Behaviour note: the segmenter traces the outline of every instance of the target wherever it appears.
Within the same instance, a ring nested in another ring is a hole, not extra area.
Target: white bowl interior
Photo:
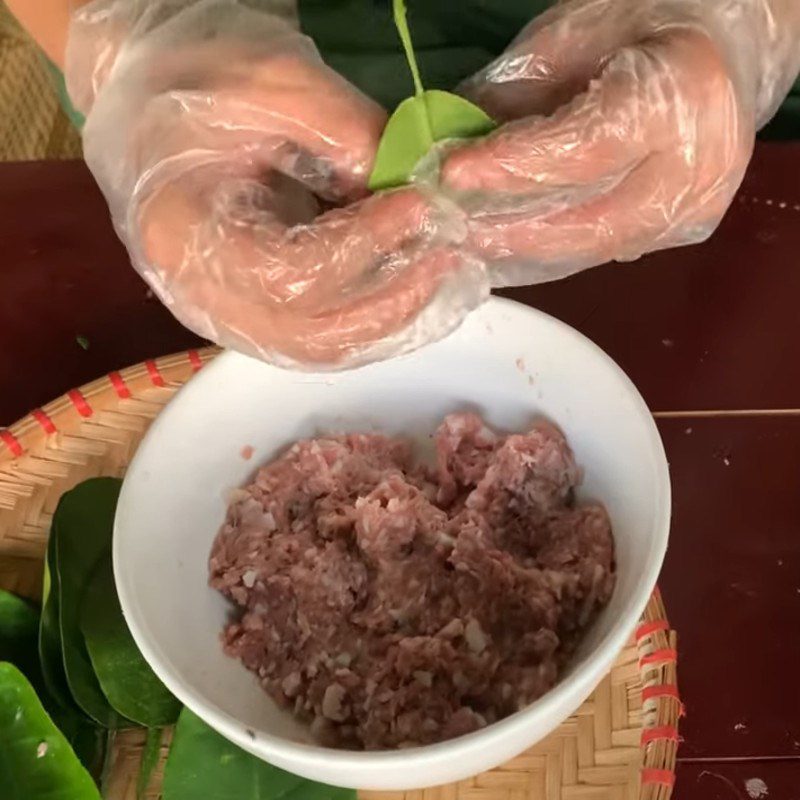
[[[114,543],[115,571],[123,609],[136,641],[159,676],[178,697],[216,729],[250,751],[308,777],[365,788],[410,788],[463,777],[514,755],[554,728],[578,707],[606,671],[643,611],[663,560],[669,521],[669,485],[663,448],[647,408],[627,378],[599,349],[568,327],[541,313],[495,298],[473,314],[452,337],[407,357],[342,374],[308,375],[280,370],[229,352],[204,368],[161,413],[140,447],[128,471],[117,512]],[[370,430],[413,435],[424,443],[446,413],[467,408],[478,409],[491,425],[510,431],[524,430],[536,416],[545,416],[562,427],[586,475],[578,497],[602,500],[611,516],[617,548],[618,584],[610,604],[589,632],[559,686],[536,704],[490,729],[442,745],[392,753],[343,753],[314,746],[305,728],[275,706],[248,671],[221,651],[219,635],[229,611],[226,601],[207,585],[207,555],[225,513],[228,491],[245,483],[257,468],[298,438],[322,433]],[[410,773],[402,764],[426,765],[421,774]],[[246,447],[254,448],[252,459],[242,457]]]

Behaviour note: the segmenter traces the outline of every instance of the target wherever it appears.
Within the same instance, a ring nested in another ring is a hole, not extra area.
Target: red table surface
[[[674,493],[674,517],[670,549],[661,581],[670,618],[679,634],[679,676],[685,705],[676,800],[749,799],[764,781],[770,800],[800,800],[800,439],[800,341],[797,312],[800,287],[800,145],[761,144],[741,190],[719,231],[704,245],[655,254],[635,263],[608,265],[559,283],[507,292],[510,296],[548,311],[583,331],[621,363],[656,413],[670,463]],[[130,266],[111,226],[105,203],[82,162],[0,165],[0,422],[7,424],[72,387],[129,364],[198,344],[149,294]],[[88,351],[77,344],[78,335],[89,340]]]

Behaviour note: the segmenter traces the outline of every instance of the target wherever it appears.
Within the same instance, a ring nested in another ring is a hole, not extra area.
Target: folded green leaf
[[[356,794],[353,790],[332,787],[306,780],[281,770],[243,751],[218,734],[190,711],[184,707],[178,722],[166,766],[163,787],[163,800],[288,800],[355,800]]]
[[[155,675],[139,651],[124,620],[116,591],[111,564],[111,555],[109,550],[96,566],[82,600],[80,623],[91,662],[103,693],[113,707],[120,714],[146,727],[158,727],[172,724],[177,720],[181,706]]]
[[[81,764],[64,737],[47,714],[31,685],[17,668],[8,663],[0,663],[0,784],[3,800],[100,800],[100,795],[90,775]]]
[[[369,181],[369,188],[374,191],[391,188],[405,184],[419,160],[427,154],[433,144],[424,97],[414,96],[403,101],[389,119],[379,144],[373,169]]]
[[[428,90],[424,94],[433,141],[437,142],[442,140],[456,138],[471,138],[487,134],[496,127],[495,123],[483,110],[461,97],[450,93],[438,90]]]
[[[382,135],[368,186],[374,191],[399,186],[408,182],[416,165],[431,149],[435,143],[446,139],[469,138],[486,134],[495,127],[495,123],[483,110],[461,97],[439,90],[424,91],[407,23],[404,0],[394,0],[393,5],[395,23],[405,51],[415,87],[415,95],[403,101],[389,119]]]
[[[53,582],[58,591],[58,605],[63,663],[69,689],[76,702],[85,713],[105,727],[125,727],[131,725],[130,721],[118,715],[105,697],[95,674],[80,628],[79,616],[82,598],[94,570],[101,558],[108,558],[111,542],[114,516],[121,483],[118,479],[100,478],[85,481],[62,496],[54,515],[52,533],[55,543],[57,581]]]
[[[430,90],[402,102],[391,116],[381,138],[369,182],[369,188],[374,191],[400,186],[408,182],[417,164],[431,149],[435,143],[446,139],[467,138],[483,135],[491,131],[495,126],[493,121],[480,109],[459,96],[437,90]]]

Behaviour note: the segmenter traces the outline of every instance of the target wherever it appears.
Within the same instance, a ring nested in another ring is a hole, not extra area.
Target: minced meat
[[[253,483],[236,493],[210,555],[210,583],[237,606],[237,615],[223,633],[225,652],[242,660],[275,701],[309,723],[316,738],[326,744],[359,749],[391,748],[430,743],[473,731],[517,711],[550,690],[589,622],[610,598],[615,582],[613,537],[608,516],[600,504],[574,505],[574,490],[581,476],[564,436],[550,424],[538,424],[526,435],[498,436],[475,414],[448,415],[436,435],[436,467],[415,462],[409,442],[370,433],[302,441],[259,471]]]

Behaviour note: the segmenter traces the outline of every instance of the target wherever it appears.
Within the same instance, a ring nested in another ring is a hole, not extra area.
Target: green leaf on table
[[[183,708],[177,725],[166,766],[163,787],[163,800],[289,800],[355,800],[356,793],[352,790],[333,787],[307,780],[283,771],[245,752],[214,731],[188,709]]]
[[[96,675],[80,627],[80,611],[82,599],[94,571],[101,560],[109,558],[114,518],[121,481],[109,478],[98,478],[85,481],[63,495],[54,514],[51,536],[55,544],[55,561],[57,581],[53,579],[53,588],[58,590],[58,609],[63,663],[68,687],[75,701],[84,712],[101,725],[114,728],[130,726],[130,721],[118,715],[104,694]]]
[[[3,800],[100,800],[100,795],[90,775],[81,764],[65,738],[49,717],[31,685],[16,667],[8,663],[0,663],[0,774],[2,781]]]
[[[110,550],[105,558],[101,558],[92,574],[81,603],[80,624],[93,668],[105,697],[119,714],[146,727],[158,727],[172,724],[177,720],[181,705],[155,675],[141,654],[132,637],[123,616],[114,582]]]
[[[368,187],[373,190],[387,189],[407,183],[415,167],[438,141],[456,138],[469,138],[486,134],[495,127],[495,123],[483,110],[461,97],[441,90],[424,90],[408,28],[404,0],[394,0],[393,5],[395,22],[405,51],[415,86],[415,95],[403,101],[391,116],[382,135]]]

